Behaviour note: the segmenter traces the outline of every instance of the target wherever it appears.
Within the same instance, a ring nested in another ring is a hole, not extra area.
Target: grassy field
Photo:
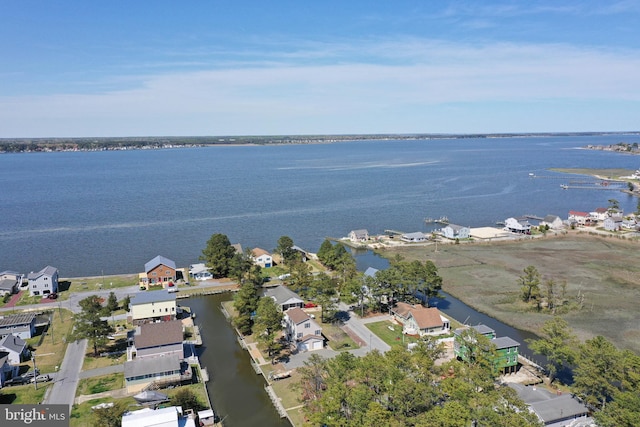
[[[124,376],[121,372],[120,373],[112,374],[89,378],[81,379],[78,384],[76,395],[88,395],[105,392],[106,391],[116,390],[124,387]]]
[[[417,338],[410,336],[402,335],[402,325],[395,324],[390,321],[385,320],[378,322],[370,323],[366,324],[367,328],[369,329],[382,340],[393,348],[406,348],[408,344],[417,342]]]
[[[432,247],[410,247],[387,250],[384,255],[390,257],[400,254],[409,260],[433,260],[443,278],[443,289],[475,308],[504,322],[522,329],[538,332],[543,324],[552,315],[527,309],[520,301],[520,287],[518,280],[526,266],[534,265],[545,279],[551,278],[558,283],[567,282],[566,296],[576,300],[579,294],[584,296],[583,307],[562,315],[581,339],[587,339],[596,335],[605,336],[619,347],[640,352],[640,264],[638,258],[640,242],[612,237],[596,237],[582,231],[561,236],[540,238],[514,242],[478,243],[440,246],[436,253]]]
[[[0,404],[36,404],[42,401],[47,388],[51,386],[51,383],[46,383],[44,384],[38,383],[38,390],[35,389],[33,384],[28,384],[3,388],[0,394]]]

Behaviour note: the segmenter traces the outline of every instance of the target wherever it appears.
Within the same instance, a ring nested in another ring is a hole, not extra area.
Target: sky
[[[146,136],[307,135],[319,134],[569,132],[640,131],[640,1],[617,0],[597,1],[360,1],[225,1],[59,1],[0,1],[0,138]]]

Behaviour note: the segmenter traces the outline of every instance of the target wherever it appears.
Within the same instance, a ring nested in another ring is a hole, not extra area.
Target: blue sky
[[[0,17],[0,137],[69,137],[92,136],[339,134],[348,133],[479,133],[577,131],[627,131],[640,129],[640,1],[319,1],[195,1],[113,2],[5,0]]]

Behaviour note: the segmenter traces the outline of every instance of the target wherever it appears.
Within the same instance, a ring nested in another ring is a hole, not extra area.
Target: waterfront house
[[[268,268],[272,267],[273,263],[272,255],[267,251],[263,249],[259,248],[253,248],[251,252],[253,262],[263,268]]]
[[[473,337],[464,332],[471,328],[474,332],[487,338],[494,351],[492,358],[492,362],[495,368],[499,370],[503,373],[509,373],[516,372],[518,367],[518,356],[520,343],[508,337],[496,337],[495,331],[485,325],[480,324],[472,327],[465,326],[454,331],[454,353],[456,357],[464,361],[468,361],[472,353],[471,347],[477,341],[469,342]],[[491,349],[482,349],[487,352]]]
[[[531,224],[526,220],[519,219],[511,217],[505,220],[505,229],[513,233],[524,234],[531,234]]]
[[[612,231],[618,231],[622,229],[623,220],[622,216],[618,215],[613,215],[608,217],[604,220],[604,221],[603,225],[605,230]]]
[[[429,335],[436,335],[448,333],[450,329],[450,322],[446,317],[442,316],[437,308],[433,307],[427,308],[420,305],[413,305],[399,301],[390,311],[394,319],[398,322],[403,325],[403,333],[410,335],[418,335],[422,336]]]
[[[205,263],[196,263],[198,264],[193,264],[189,266],[189,276],[196,280],[208,280],[213,278],[213,275],[209,272],[209,268],[207,267]]]
[[[8,355],[8,362],[13,365],[18,365],[24,360],[29,359],[29,351],[26,343],[23,339],[18,336],[13,335],[9,334],[0,339],[0,352],[6,352]]]
[[[587,407],[570,394],[560,393],[561,392],[553,393],[547,390],[543,387],[529,386],[516,383],[508,383],[509,387],[516,391],[519,398],[528,405],[531,411],[536,414],[540,421],[547,427],[561,427],[572,425],[573,420],[580,420],[574,425],[593,425],[592,420],[588,415],[589,411]]]
[[[264,297],[271,297],[275,302],[279,309],[284,312],[291,308],[297,307],[302,308],[304,307],[304,300],[297,294],[286,287],[280,285],[275,287],[265,289],[264,293]]]
[[[40,295],[45,296],[51,293],[58,293],[58,270],[50,265],[37,272],[30,272],[27,276],[29,287],[29,292],[30,296],[36,296]]]
[[[440,230],[443,236],[449,239],[455,240],[456,239],[469,239],[471,231],[469,227],[462,226],[454,224],[449,224]]]
[[[299,258],[302,262],[306,262],[310,256],[309,257],[309,253],[300,247],[295,245],[294,244],[291,248],[293,251],[297,253]]]
[[[401,234],[401,240],[408,243],[423,242],[427,241],[429,236],[421,232],[415,232],[411,233]]]
[[[369,240],[369,234],[367,230],[365,229],[357,229],[359,230],[354,230],[350,231],[349,236],[348,235],[350,241],[354,243],[356,243],[365,242]]]
[[[574,223],[581,226],[588,225],[591,223],[591,218],[589,214],[585,212],[579,211],[575,211],[571,210],[570,212],[569,210],[568,220],[570,223]]]
[[[609,216],[609,209],[602,207],[598,207],[593,211],[589,213],[589,215],[592,221],[602,222],[603,221]]]
[[[621,224],[622,228],[629,229],[636,229],[638,224],[637,223],[635,218],[629,218],[627,219],[623,219]]]
[[[3,296],[7,294],[12,294],[17,293],[20,286],[22,286],[23,278],[23,274],[11,271],[4,271],[0,273],[0,296]]]
[[[195,417],[191,414],[185,414],[181,406],[172,406],[157,409],[145,408],[130,412],[125,412],[122,416],[121,427],[196,427]]]
[[[22,314],[6,315],[0,315],[0,338],[11,334],[19,337],[24,340],[26,340],[34,336],[36,332],[36,316],[31,313],[20,313]]]
[[[135,325],[152,322],[161,321],[168,321],[176,319],[177,309],[176,297],[174,293],[167,292],[166,290],[158,290],[156,291],[142,291],[133,295],[130,304],[130,321]]]
[[[239,243],[234,244],[230,245],[234,248],[235,252],[236,253],[240,255],[244,255],[244,252],[241,244]]]
[[[176,266],[175,262],[160,255],[159,255],[146,263],[144,267],[145,268],[144,272],[139,274],[139,282],[141,289],[143,286],[146,290],[150,286],[161,285],[166,288],[168,284],[176,281]]]
[[[548,229],[556,230],[564,228],[564,224],[562,220],[559,216],[555,215],[546,215],[540,223],[541,226],[547,226],[550,228]]]
[[[151,387],[154,383],[158,386],[165,386],[173,384],[179,384],[192,378],[192,372],[189,364],[181,360],[177,354],[169,354],[169,355],[151,358],[135,359],[124,363],[124,368],[125,386],[129,394],[137,393],[146,388]]]
[[[324,346],[324,339],[322,336],[322,328],[305,312],[301,308],[295,307],[287,310],[284,314],[285,333],[288,341],[295,346],[298,351],[309,351],[322,349]]]
[[[149,358],[177,354],[180,360],[184,360],[183,335],[183,326],[181,320],[172,320],[166,322],[141,324],[136,327],[134,331],[130,331],[128,338],[129,346],[127,349],[127,361],[137,359]]]

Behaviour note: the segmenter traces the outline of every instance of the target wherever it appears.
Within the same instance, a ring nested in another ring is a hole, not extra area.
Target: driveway
[[[74,403],[79,376],[80,371],[82,367],[87,346],[87,339],[68,343],[66,353],[60,369],[55,376],[55,382],[45,397],[44,403],[49,404],[68,404],[70,408]]]

